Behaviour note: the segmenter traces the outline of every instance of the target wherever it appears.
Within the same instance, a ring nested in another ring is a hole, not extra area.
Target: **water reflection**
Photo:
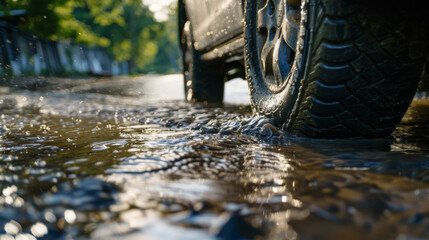
[[[420,152],[423,154],[428,152],[426,151],[429,147],[429,121],[428,123],[429,115],[429,100],[416,99],[402,121],[399,125],[395,132],[394,136],[393,136],[396,142],[393,146],[393,151],[410,152]]]
[[[161,91],[154,81],[160,80],[164,89],[171,78],[147,78],[124,79],[106,84],[92,84],[39,92],[18,91],[0,96],[1,119],[0,124],[0,239],[175,239],[179,236],[184,239],[341,239],[396,239],[416,237],[429,238],[429,169],[429,162],[427,134],[428,110],[424,101],[415,103],[391,138],[370,140],[315,140],[296,138],[274,127],[270,119],[252,116],[248,105],[205,106],[177,101],[182,96],[174,95],[169,99],[161,101],[148,93],[154,87],[154,92]],[[126,85],[128,79],[133,87],[123,92],[115,89]]]

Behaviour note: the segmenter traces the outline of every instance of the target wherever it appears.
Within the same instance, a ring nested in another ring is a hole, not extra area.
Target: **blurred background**
[[[179,72],[180,68],[179,60],[180,56],[177,33],[176,1],[170,0],[30,0],[0,0],[0,75],[4,81],[13,76],[32,76],[36,75],[65,76],[90,74],[103,76],[127,74],[156,73],[166,74]]]

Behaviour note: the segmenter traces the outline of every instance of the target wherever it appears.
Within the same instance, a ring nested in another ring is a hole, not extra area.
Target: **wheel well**
[[[228,58],[216,59],[216,60],[220,66],[221,71],[224,71],[225,76],[225,80],[229,80],[237,77],[244,78],[245,76],[243,58],[244,57],[235,55]],[[182,41],[182,36],[183,30],[185,23],[189,20],[188,13],[187,13],[185,0],[178,0],[178,24],[179,42],[182,52],[185,50],[185,42]]]

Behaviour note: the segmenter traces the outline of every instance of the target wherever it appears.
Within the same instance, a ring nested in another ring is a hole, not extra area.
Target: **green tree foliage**
[[[32,32],[38,35],[55,40],[69,40],[93,46],[104,47],[118,61],[129,61],[132,73],[144,73],[149,72],[166,73],[177,72],[179,67],[178,60],[179,56],[176,21],[176,6],[171,6],[169,20],[160,22],[156,21],[154,13],[140,0],[21,0],[0,0],[0,11],[7,13],[14,9],[27,9],[26,21],[20,26],[23,30]]]

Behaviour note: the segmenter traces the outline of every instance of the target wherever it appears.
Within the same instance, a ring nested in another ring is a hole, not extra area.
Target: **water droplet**
[[[22,233],[18,234],[15,238],[15,240],[38,240],[35,237],[30,234]]]
[[[17,191],[18,190],[16,186],[13,185],[13,186],[8,187],[4,189],[3,189],[2,193],[4,196],[8,196]]]
[[[19,208],[17,207],[22,207],[24,205],[24,201],[21,197],[17,197],[13,203],[13,206]]]
[[[64,214],[64,218],[69,224],[73,224],[74,223],[76,219],[76,215],[74,211],[70,209],[69,209],[65,211]]]
[[[47,234],[48,232],[48,230],[46,226],[42,223],[40,222],[38,222],[31,227],[31,232],[34,236],[39,237],[41,237]]]
[[[47,211],[46,213],[45,211],[44,217],[48,222],[52,223],[56,221],[56,217],[53,213],[52,211]]]
[[[14,235],[18,234],[22,229],[20,224],[17,222],[12,220],[12,221],[9,222],[5,224],[4,228],[5,232],[9,234]]]
[[[4,234],[6,235],[0,235],[0,240],[14,240],[16,239],[12,236],[8,234]]]

